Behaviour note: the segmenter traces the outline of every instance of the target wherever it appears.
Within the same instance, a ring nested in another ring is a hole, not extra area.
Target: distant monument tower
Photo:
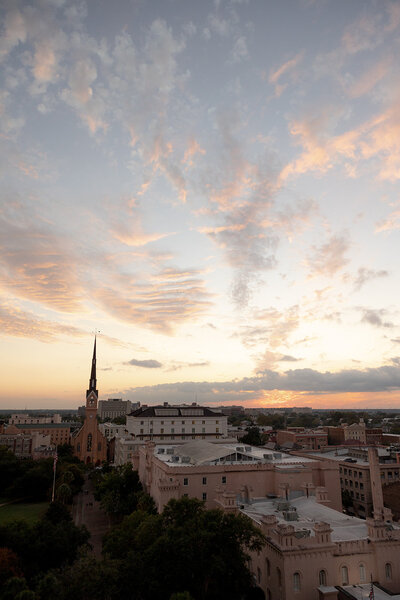
[[[85,421],[80,430],[76,433],[72,439],[72,443],[74,451],[74,455],[87,464],[99,465],[103,461],[107,459],[107,443],[106,439],[99,429],[97,419],[98,395],[96,373],[96,338],[95,336],[93,354],[89,384],[89,388],[86,392]]]

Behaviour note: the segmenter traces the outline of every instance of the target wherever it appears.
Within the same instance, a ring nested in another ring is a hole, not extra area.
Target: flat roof
[[[174,466],[192,466],[222,464],[244,464],[261,463],[279,465],[279,467],[284,467],[289,468],[295,465],[299,466],[308,463],[315,462],[310,458],[291,455],[261,447],[250,446],[246,444],[238,442],[232,443],[215,443],[202,440],[197,440],[188,443],[176,445],[168,444],[157,444],[154,449],[155,456],[164,462]],[[229,459],[229,457],[238,453],[242,456],[240,460]]]
[[[342,448],[325,452],[318,451],[312,452],[307,452],[307,456],[311,456],[315,459],[327,459],[339,462],[348,462],[348,465],[351,469],[351,465],[369,466],[368,455],[368,447],[361,447],[360,451],[365,451],[365,458],[361,458],[352,456],[352,452],[358,451],[357,447]],[[385,448],[377,448],[379,457],[385,456],[390,457],[390,452]],[[386,462],[379,463],[380,466],[397,464],[393,460],[393,463]],[[351,458],[353,461],[346,461],[347,458]]]
[[[371,585],[370,583],[368,584],[362,584],[347,586],[340,586],[340,588],[346,591],[349,596],[360,600],[360,598],[370,598],[369,593],[370,595]],[[394,594],[388,593],[379,587],[373,584],[374,600],[400,600],[400,594]]]
[[[310,536],[314,535],[313,528],[316,522],[324,522],[329,524],[332,529],[332,541],[337,542],[342,541],[359,540],[363,538],[367,538],[367,521],[347,515],[321,504],[317,503],[314,496],[307,497],[302,495],[301,497],[288,501],[289,506],[295,508],[298,516],[298,521],[288,521],[284,519],[283,513],[278,510],[276,500],[257,500],[243,509],[241,511],[259,523],[263,515],[272,515],[276,516],[279,522],[288,525],[293,525],[296,531],[310,530]],[[280,502],[285,502],[281,498]]]

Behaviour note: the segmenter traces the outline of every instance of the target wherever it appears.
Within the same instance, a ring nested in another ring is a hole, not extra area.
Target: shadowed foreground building
[[[97,418],[98,395],[96,373],[96,340],[95,338],[89,388],[86,393],[85,420],[83,426],[73,435],[72,440],[74,455],[87,464],[91,463],[97,465],[107,459],[107,441],[99,428]]]
[[[390,511],[384,507],[377,449],[370,449],[369,455],[374,512],[373,517],[365,520],[343,514],[328,507],[318,496],[304,496],[288,501],[282,499],[260,501],[246,507],[243,512],[255,521],[267,537],[267,543],[264,549],[252,557],[252,568],[258,584],[264,592],[267,600],[343,600],[347,598],[370,598],[362,595],[371,579],[375,584],[375,599],[388,598],[394,593],[400,593],[400,527],[392,522]],[[353,589],[359,595],[349,595],[349,589]]]

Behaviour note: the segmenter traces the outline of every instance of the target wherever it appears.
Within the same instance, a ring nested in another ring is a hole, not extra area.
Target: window
[[[293,575],[293,589],[295,592],[299,592],[300,590],[300,574],[297,572],[296,571]]]
[[[218,434],[219,430],[219,427],[216,427],[216,431]]]
[[[219,420],[216,420],[216,424],[219,424]]]
[[[386,563],[385,566],[385,576],[387,580],[391,580],[392,578],[392,567],[390,563]]]
[[[92,435],[90,432],[87,437],[87,450],[89,453],[92,449]]]
[[[192,419],[192,425],[196,424],[195,423],[194,419],[193,421]]]
[[[171,428],[171,433],[174,433],[174,428]]]
[[[278,566],[276,570],[277,572],[277,574],[278,584],[280,588],[282,585],[282,577],[281,572]]]
[[[344,468],[344,474],[347,475],[347,468]]]
[[[348,583],[348,570],[347,566],[342,566],[341,569],[342,586],[343,585],[347,585]]]
[[[163,419],[161,422],[161,425],[165,424],[164,423]]]
[[[185,428],[182,428],[182,433],[185,433]]]
[[[164,428],[161,428],[160,432],[163,434],[164,432]]]
[[[188,485],[188,478],[184,478],[183,481],[183,485],[186,486]]]
[[[205,485],[207,484],[207,479],[208,478],[204,477],[202,479],[202,484]]]
[[[175,425],[173,424],[175,423],[173,419],[171,422],[171,425]]]
[[[257,567],[257,579],[259,585],[261,582],[261,571],[259,567]]]
[[[202,422],[203,426],[205,424],[205,420],[203,420]]]
[[[222,484],[226,484],[226,476],[222,476]]]
[[[267,557],[266,559],[266,572],[268,577],[270,577],[271,572],[270,563],[269,559]]]
[[[195,433],[195,428],[192,428],[192,433]]]
[[[183,426],[185,423],[185,421],[180,422],[182,423]]]
[[[98,442],[98,450],[100,453],[101,449],[101,442]]]
[[[202,433],[205,433],[205,429],[204,426],[202,429]]]
[[[362,472],[359,472],[359,478],[362,478],[363,476]]]
[[[363,483],[360,483],[360,489],[364,489],[364,487]]]
[[[144,423],[144,421],[141,421],[140,424],[143,425]]]
[[[326,571],[325,570],[321,570],[319,573],[319,585],[322,586],[326,586],[326,582],[327,580],[326,575]]]
[[[203,492],[202,496],[202,500],[205,501],[207,500],[207,493]]]
[[[361,583],[365,583],[366,581],[366,571],[365,566],[364,564],[360,564],[359,568],[360,576],[360,581]]]
[[[144,432],[144,430],[142,429],[140,429],[140,433],[143,434]]]
[[[185,493],[184,492],[183,497],[188,497],[188,495],[189,494]]]

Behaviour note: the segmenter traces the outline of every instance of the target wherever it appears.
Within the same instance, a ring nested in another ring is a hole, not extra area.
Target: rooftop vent
[[[181,461],[183,463],[190,463],[190,457],[188,456],[182,456]]]
[[[179,462],[179,456],[172,456],[171,458],[172,462]]]
[[[286,521],[296,521],[298,520],[298,516],[297,511],[295,507],[289,507],[289,509],[283,511],[283,516]]]
[[[282,457],[282,453],[276,452],[274,452],[273,455],[274,459],[281,459]]]
[[[272,453],[268,453],[270,454],[263,454],[263,458],[265,461],[269,461],[269,462],[273,461],[274,457]]]
[[[236,447],[236,451],[240,452],[244,452],[245,448],[243,447]]]
[[[245,449],[246,452],[251,452],[252,449],[251,446],[246,446]]]
[[[174,453],[174,449],[172,448],[167,448],[166,450],[166,454],[171,455],[175,454]]]
[[[157,450],[157,454],[163,454],[165,453],[165,449],[163,448],[158,448]]]

